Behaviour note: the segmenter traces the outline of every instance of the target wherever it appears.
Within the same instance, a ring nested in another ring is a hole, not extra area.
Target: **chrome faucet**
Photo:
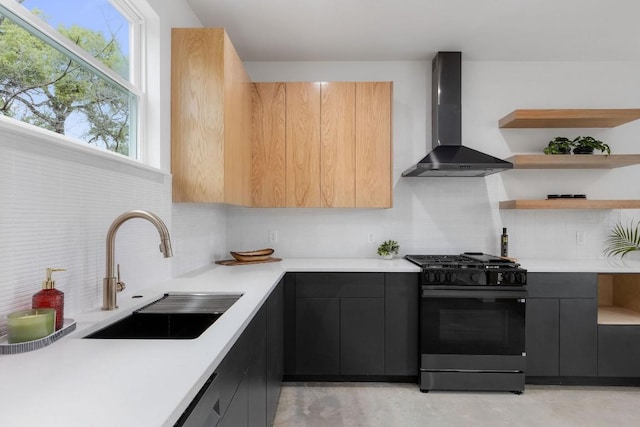
[[[129,219],[136,218],[146,219],[154,225],[159,232],[161,241],[159,247],[165,258],[172,257],[172,250],[170,238],[168,230],[163,221],[156,215],[150,212],[141,210],[134,210],[124,213],[116,218],[111,225],[108,231],[106,241],[106,276],[103,280],[103,310],[113,310],[117,308],[117,301],[116,294],[125,288],[125,284],[120,280],[119,264],[116,278],[114,270],[115,236],[120,226]]]

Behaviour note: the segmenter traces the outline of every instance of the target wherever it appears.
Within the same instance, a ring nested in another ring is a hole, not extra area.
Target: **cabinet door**
[[[597,299],[560,299],[560,367],[559,376],[597,376]]]
[[[391,175],[392,168],[391,147],[391,114],[392,82],[356,82],[356,207],[372,207],[387,208],[392,206],[392,198]]]
[[[341,298],[340,303],[340,375],[384,375],[384,298]]]
[[[385,325],[385,375],[392,376],[418,376],[418,344],[419,336],[418,331],[419,319],[418,315],[419,305],[418,273],[385,273],[385,307],[384,311]]]
[[[282,280],[274,290],[267,301],[267,339],[266,344],[267,348],[266,357],[267,357],[266,364],[267,379],[266,390],[266,419],[267,425],[272,425],[275,417],[281,389],[281,385],[283,378],[283,363],[284,325],[283,321],[284,307],[284,280]]]
[[[286,206],[291,207],[320,207],[320,83],[302,83],[286,83]]]
[[[355,207],[355,93],[356,84],[352,82],[322,82],[321,87],[321,185],[322,207]]]
[[[282,207],[286,206],[285,192],[286,186],[285,163],[286,120],[285,97],[285,83],[253,83],[252,120],[252,162],[251,179],[252,207]]]
[[[598,325],[598,375],[602,377],[640,377],[640,331],[640,326],[636,325]]]
[[[558,299],[539,299],[529,298],[526,302],[526,370],[525,372],[527,376],[558,376],[560,371],[559,369],[560,329],[560,317],[559,315],[560,307]]]
[[[283,344],[284,358],[283,375],[288,376],[296,374],[296,288],[296,279],[297,273],[286,273],[284,279],[284,346]]]
[[[242,378],[242,379],[225,414],[219,423],[219,427],[244,427],[248,426],[248,381],[246,373]]]
[[[267,377],[266,354],[266,335],[267,307],[263,305],[251,322],[245,333],[248,337],[249,364],[246,372],[247,382],[248,420],[249,427],[266,427],[266,405]]]
[[[338,375],[340,371],[340,300],[336,298],[296,298],[296,307],[295,360],[296,374],[303,375]]]

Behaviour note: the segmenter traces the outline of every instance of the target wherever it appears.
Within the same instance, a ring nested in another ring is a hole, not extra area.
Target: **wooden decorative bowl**
[[[230,253],[237,261],[246,262],[259,261],[263,261],[269,259],[274,252],[274,249],[268,248],[264,249],[244,252],[238,252],[230,251]]]

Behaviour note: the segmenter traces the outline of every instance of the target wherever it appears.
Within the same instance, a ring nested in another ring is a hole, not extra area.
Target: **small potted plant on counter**
[[[583,136],[578,136],[571,142],[573,146],[573,154],[593,154],[594,150],[598,150],[603,153],[606,153],[606,155],[610,155],[611,151],[609,146],[601,141],[589,136],[581,137]]]
[[[394,255],[398,254],[399,250],[399,246],[397,241],[391,240],[386,240],[378,247],[377,251],[378,255],[382,256],[385,259],[393,259]]]
[[[547,147],[543,149],[544,154],[570,154],[573,146],[572,141],[565,137],[556,137],[551,141],[549,142]]]
[[[605,243],[604,255],[608,256],[621,255],[621,258],[632,252],[640,251],[640,221],[635,224],[632,222],[625,227],[621,224],[617,224],[611,231],[611,232]]]

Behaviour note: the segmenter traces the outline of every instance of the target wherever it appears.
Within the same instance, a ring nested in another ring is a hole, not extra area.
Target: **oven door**
[[[477,287],[459,286],[423,286],[420,304],[420,354],[425,355],[480,355],[503,356],[525,356],[525,299],[528,292],[522,287],[504,287],[496,288],[484,286]]]

